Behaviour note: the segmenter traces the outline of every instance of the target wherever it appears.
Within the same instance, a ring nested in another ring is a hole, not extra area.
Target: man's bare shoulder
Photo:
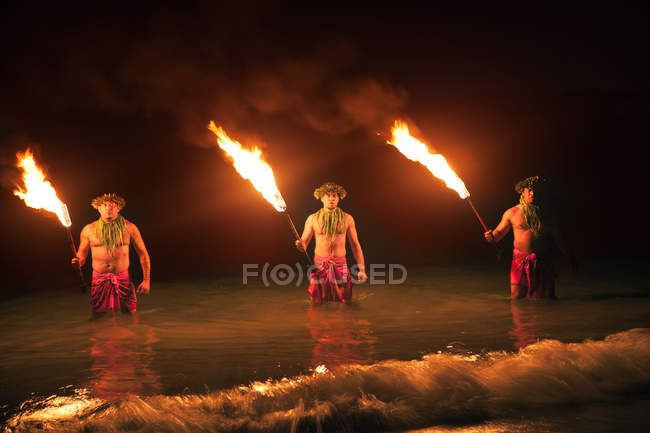
[[[344,218],[345,223],[344,224],[346,228],[346,230],[351,228],[355,227],[355,221],[351,214],[344,212],[344,214],[345,220]]]
[[[505,211],[504,216],[511,217],[512,217],[521,213],[521,209],[519,205],[516,205]]]
[[[95,229],[97,222],[98,221],[94,221],[90,223],[85,225],[82,230],[81,232],[82,234],[90,232]]]
[[[124,219],[126,227],[126,228],[129,232],[130,233],[138,232],[139,230],[137,226],[133,223],[125,219]]]

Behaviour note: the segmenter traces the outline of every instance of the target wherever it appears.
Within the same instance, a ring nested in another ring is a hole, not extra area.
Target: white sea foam
[[[134,396],[114,401],[105,401],[80,393],[71,397],[54,396],[44,400],[26,402],[4,427],[5,432],[60,432],[83,431],[111,432],[316,431],[362,431],[412,429],[446,423],[463,423],[473,420],[497,419],[555,405],[615,400],[627,394],[647,391],[650,386],[650,331],[644,327],[612,335],[603,340],[578,343],[564,343],[554,340],[545,340],[527,347],[517,353],[495,352],[469,356],[445,353],[431,354],[418,360],[404,361],[387,360],[370,365],[345,365],[332,370],[317,368],[313,374],[263,382],[202,394],[171,396]]]

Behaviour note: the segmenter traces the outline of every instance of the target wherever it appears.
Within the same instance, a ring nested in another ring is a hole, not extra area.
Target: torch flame
[[[408,158],[414,161],[419,162],[426,167],[436,177],[444,181],[447,187],[456,191],[462,200],[471,196],[464,183],[449,166],[445,159],[442,155],[430,153],[426,145],[410,135],[407,123],[397,120],[392,130],[392,140],[387,142],[393,145],[403,154]]]
[[[55,213],[58,217],[60,221],[65,227],[69,227],[71,223],[66,206],[58,198],[55,190],[49,181],[45,180],[45,174],[37,165],[31,152],[28,148],[25,152],[16,154],[18,161],[16,166],[23,170],[23,177],[24,189],[19,186],[13,191],[15,195],[24,200],[27,206],[37,209],[43,209]]]
[[[257,148],[250,150],[244,149],[240,143],[230,139],[222,127],[217,127],[212,120],[207,128],[217,136],[218,146],[228,155],[233,159],[234,166],[238,173],[244,178],[249,180],[258,191],[262,194],[264,198],[274,206],[276,210],[281,212],[285,211],[287,207],[283,198],[276,185],[272,169],[266,162],[261,159],[261,150]]]

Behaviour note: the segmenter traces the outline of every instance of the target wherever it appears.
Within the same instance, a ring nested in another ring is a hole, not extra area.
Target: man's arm
[[[348,228],[347,233],[353,255],[357,263],[359,269],[358,276],[359,281],[363,282],[368,279],[365,270],[365,262],[364,257],[361,246],[359,242],[355,223],[353,217],[350,215],[347,216],[349,217],[348,224]]]
[[[90,249],[90,245],[87,233],[89,225],[86,225],[82,230],[80,237],[80,242],[79,247],[77,250],[77,255],[72,260],[72,265],[78,265],[79,267],[83,267],[86,261],[88,253]]]
[[[314,234],[313,221],[313,215],[310,215],[306,220],[304,228],[303,233],[300,240],[296,240],[296,247],[301,251],[305,251],[311,240]]]
[[[143,294],[148,294],[150,290],[150,269],[151,267],[150,258],[143,240],[139,230],[134,224],[128,223],[127,228],[128,226],[135,250],[139,257],[143,274],[143,281],[138,287],[138,293]]]
[[[510,209],[504,213],[500,223],[494,230],[490,230],[485,232],[484,236],[487,241],[491,243],[497,243],[502,240],[512,227],[511,222],[511,218],[512,210]]]

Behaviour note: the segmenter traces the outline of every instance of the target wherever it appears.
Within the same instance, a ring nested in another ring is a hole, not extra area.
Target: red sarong
[[[520,298],[527,296],[530,298],[555,298],[555,272],[551,258],[546,256],[539,256],[535,253],[527,254],[517,249],[514,249],[510,276],[511,282],[511,296],[514,298]],[[512,285],[517,285],[517,287],[512,287]]]
[[[94,313],[99,313],[111,311],[135,312],[137,300],[134,286],[130,279],[128,269],[118,274],[112,273],[101,273],[93,271],[92,278],[91,297],[90,302]]]
[[[333,256],[323,257],[316,255],[314,257],[314,264],[318,266],[317,270],[311,273],[308,291],[312,301],[322,302],[331,301],[349,302],[352,297],[352,283],[346,261],[345,256],[337,257]]]

